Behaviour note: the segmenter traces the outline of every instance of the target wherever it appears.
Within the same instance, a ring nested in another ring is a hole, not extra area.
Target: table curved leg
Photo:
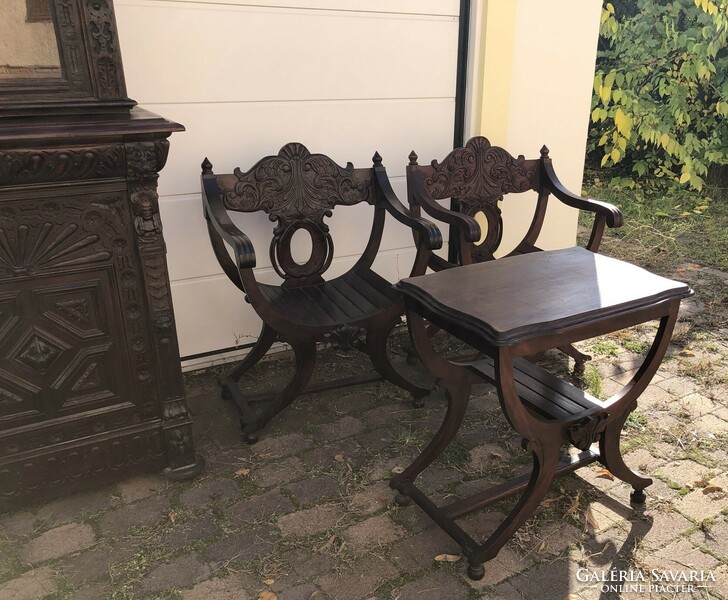
[[[615,408],[608,411],[613,414],[599,440],[600,452],[600,462],[616,477],[633,487],[631,498],[634,503],[642,503],[645,499],[644,488],[652,484],[652,479],[643,477],[630,469],[625,463],[620,450],[620,438],[622,429],[630,413],[637,408],[637,399],[646,388],[659,366],[667,349],[677,317],[679,304],[675,303],[671,308],[669,314],[661,319],[659,327],[651,348],[637,372],[624,388],[607,403]]]
[[[544,444],[539,440],[535,439],[528,442],[526,448],[533,456],[533,468],[529,482],[518,503],[511,511],[503,522],[489,538],[480,546],[480,550],[469,558],[468,576],[472,579],[481,579],[485,574],[483,563],[495,557],[503,546],[523,523],[533,514],[548,490],[555,476],[557,465],[560,459],[560,446],[558,442]]]
[[[443,421],[435,436],[415,460],[401,473],[392,478],[389,486],[394,489],[398,489],[398,483],[405,481],[413,482],[420,473],[426,468],[445,450],[456,434],[462,424],[467,407],[470,393],[470,384],[459,381],[443,382],[445,388],[448,405],[447,411]],[[399,492],[394,500],[401,506],[409,504],[409,497]]]

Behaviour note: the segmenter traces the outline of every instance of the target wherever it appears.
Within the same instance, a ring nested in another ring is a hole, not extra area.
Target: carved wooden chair
[[[508,255],[522,254],[541,250],[536,244],[543,224],[550,194],[568,206],[594,213],[594,221],[587,249],[598,252],[605,226],[618,227],[622,225],[622,215],[618,208],[608,203],[581,197],[567,190],[556,176],[547,146],[542,146],[540,158],[527,160],[522,155],[514,158],[503,148],[491,145],[487,137],[477,136],[469,140],[465,146],[454,150],[441,162],[433,160],[430,165],[419,165],[414,151],[409,155],[410,162],[407,168],[408,201],[413,214],[420,217],[422,209],[428,215],[451,226],[451,235],[456,235],[457,263],[453,263],[429,251],[427,267],[435,271],[494,259],[502,238],[503,222],[499,205],[506,194],[534,191],[538,194],[535,210],[525,236]],[[558,348],[574,359],[578,370],[583,369],[584,362],[592,358],[570,345]],[[453,199],[457,211],[450,210],[440,205],[436,200]],[[475,218],[481,212],[487,223],[484,234]],[[416,274],[423,274],[427,268],[421,268]],[[437,329],[430,326],[430,335]]]
[[[399,322],[404,309],[404,301],[388,282],[371,269],[381,241],[386,213],[415,230],[421,243],[415,261],[416,270],[422,270],[430,252],[442,246],[441,233],[431,222],[412,215],[393,193],[379,154],[374,155],[372,168],[341,167],[324,154],[312,154],[300,143],[288,143],[277,155],[263,158],[248,172],[237,169],[231,174],[215,175],[207,158],[202,165],[202,198],[212,247],[220,265],[263,321],[260,336],[251,351],[232,373],[220,379],[223,397],[234,400],[238,408],[245,441],[255,443],[258,430],[302,393],[361,383],[382,377],[412,393],[416,405],[430,390],[414,384],[397,372],[387,357],[386,343],[391,330]],[[373,222],[369,240],[361,256],[350,270],[341,276],[325,281],[323,275],[333,261],[334,245],[325,220],[337,205],[355,205],[363,202],[373,205]],[[295,371],[291,380],[280,392],[255,395],[242,394],[237,384],[242,375],[260,360],[276,340],[289,343],[295,356]],[[368,353],[377,375],[366,374],[307,387],[314,368],[317,343],[328,341]],[[283,281],[279,286],[259,283],[255,277],[256,255],[250,240],[230,219],[227,210],[243,212],[265,211],[275,224],[268,253],[273,267]],[[311,236],[312,248],[310,258],[302,264],[293,259],[291,247],[293,234],[303,229]],[[226,243],[231,247],[234,259],[228,254]]]

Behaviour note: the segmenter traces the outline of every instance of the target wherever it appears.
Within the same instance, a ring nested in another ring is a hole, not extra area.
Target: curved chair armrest
[[[456,227],[460,232],[465,242],[477,242],[481,236],[481,228],[477,221],[471,217],[461,213],[447,209],[435,201],[428,192],[423,183],[421,178],[415,175],[411,178],[412,186],[412,196],[416,203],[430,216],[440,221]]]
[[[409,209],[405,207],[397,197],[392,188],[384,167],[375,165],[374,169],[376,182],[380,197],[383,201],[384,208],[398,221],[416,231],[421,237],[427,250],[436,250],[442,247],[443,242],[441,233],[438,227],[433,223],[428,220],[413,215]]]
[[[238,269],[253,269],[256,264],[256,258],[254,248],[250,240],[231,220],[223,205],[215,175],[202,175],[202,195],[205,217],[220,237],[232,247]]]
[[[569,191],[560,181],[556,175],[550,159],[544,159],[543,162],[544,171],[548,187],[555,197],[567,205],[579,209],[595,213],[596,215],[604,218],[608,227],[620,227],[623,223],[623,217],[621,211],[614,205],[604,202],[579,196]]]

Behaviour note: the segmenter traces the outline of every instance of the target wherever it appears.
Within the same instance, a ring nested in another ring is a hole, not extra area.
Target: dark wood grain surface
[[[491,344],[499,346],[512,344],[534,337],[554,334],[569,328],[639,309],[667,300],[688,297],[693,293],[688,285],[655,275],[641,268],[622,261],[594,253],[582,248],[576,247],[566,249],[508,257],[500,260],[470,265],[402,280],[395,287],[425,308],[429,313],[445,320],[459,321],[475,331]]]

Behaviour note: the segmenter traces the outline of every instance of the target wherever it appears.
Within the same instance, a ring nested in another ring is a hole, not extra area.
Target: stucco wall
[[[513,154],[536,158],[542,145],[547,145],[560,179],[575,193],[580,193],[583,171],[601,6],[601,0],[487,0],[476,16],[480,21],[482,42],[478,58],[480,67],[475,75],[482,90],[481,111],[474,111],[472,131],[486,136],[495,144],[503,146]],[[575,243],[577,212],[552,199],[539,243],[543,247],[549,249],[571,246]],[[529,210],[535,202],[533,194],[530,198],[518,197],[515,201],[503,203],[503,215],[507,225],[503,243],[504,251],[513,248],[528,228]]]

